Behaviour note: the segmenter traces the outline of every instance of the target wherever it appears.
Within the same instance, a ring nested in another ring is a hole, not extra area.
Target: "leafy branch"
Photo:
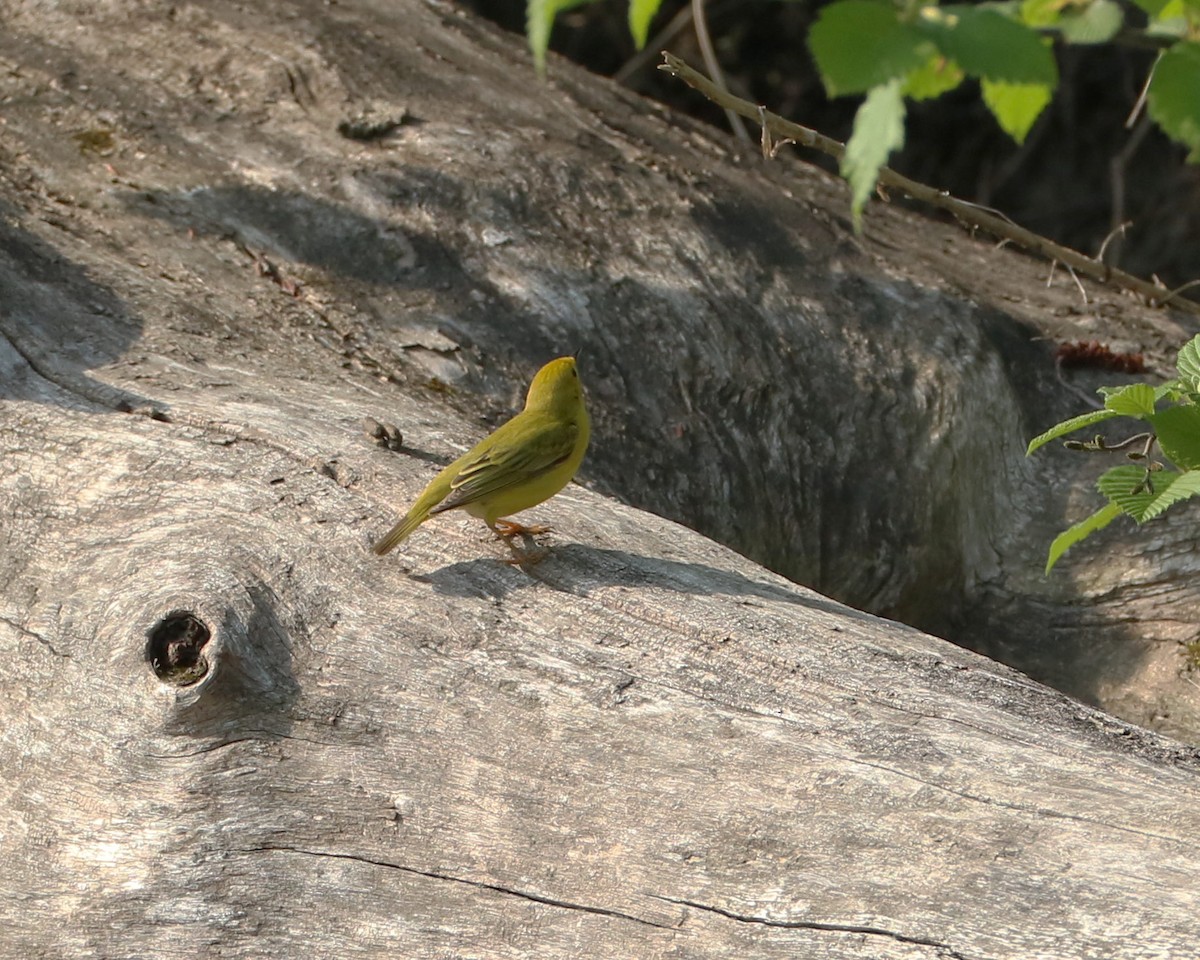
[[[1109,419],[1124,417],[1138,419],[1151,428],[1112,443],[1101,434],[1090,441],[1067,440],[1063,444],[1070,450],[1100,453],[1123,451],[1131,462],[1110,468],[1097,480],[1097,488],[1109,502],[1091,515],[1058,535],[1050,545],[1046,567],[1047,574],[1067,549],[1124,514],[1140,524],[1157,516],[1173,505],[1200,494],[1200,335],[1181,348],[1177,362],[1178,377],[1156,388],[1142,382],[1119,388],[1101,388],[1105,408],[1066,420],[1033,439],[1028,445],[1027,456],[1054,440]],[[1168,463],[1150,458],[1156,445]]]
[[[852,204],[856,220],[873,189],[876,175],[891,151],[903,145],[904,102],[888,91],[897,86],[905,98],[928,100],[957,87],[967,76],[979,81],[984,102],[1003,130],[1020,144],[1049,102],[1059,81],[1051,44],[1056,37],[1069,44],[1092,45],[1129,37],[1123,8],[1114,0],[1027,0],[983,3],[975,6],[876,0],[836,0],[821,11],[809,35],[809,46],[829,96],[865,94],[841,170],[852,186]],[[1155,63],[1145,91],[1149,115],[1171,137],[1189,147],[1191,162],[1200,161],[1200,97],[1200,0],[1134,0],[1150,20],[1142,35],[1153,42],[1170,41]]]
[[[1079,45],[1140,42],[1160,50],[1138,103],[1169,137],[1187,146],[1191,163],[1200,159],[1200,0],[1132,0],[1147,23],[1143,29],[1127,25],[1125,9],[1115,0],[1029,0],[939,5],[936,0],[835,0],[822,8],[808,36],[808,46],[829,96],[864,95],[851,137],[840,157],[841,170],[851,187],[853,215],[856,225],[890,154],[904,145],[906,102],[937,98],[971,78],[979,81],[983,100],[1003,130],[1021,144],[1050,101],[1059,81],[1053,41]],[[593,0],[527,0],[527,33],[538,72],[543,74],[551,27],[557,14]],[[630,33],[641,50],[662,0],[629,0]],[[692,0],[698,26],[702,24],[703,0]],[[709,73],[716,77],[715,64],[709,64]]]
[[[1078,273],[1138,294],[1151,306],[1173,305],[1199,315],[1200,304],[1092,257],[1056,243],[985,209],[902,175],[885,165],[878,170],[878,181],[881,187],[893,188],[933,207],[950,213],[963,224],[986,232],[1053,261],[1062,263]],[[841,161],[849,146],[771,112],[762,107],[728,93],[677,57],[664,52],[660,69],[682,80],[718,105],[761,124],[764,156],[773,157],[780,144],[786,141],[827,154]]]

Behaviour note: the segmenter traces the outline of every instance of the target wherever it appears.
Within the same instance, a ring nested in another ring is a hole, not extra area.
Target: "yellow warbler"
[[[459,508],[480,519],[509,544],[515,535],[545,532],[548,527],[527,527],[501,518],[535,506],[559,492],[575,476],[589,443],[590,427],[574,357],[561,357],[546,364],[531,382],[524,409],[443,470],[427,486],[401,521],[373,546],[375,554],[385,555],[432,515]]]

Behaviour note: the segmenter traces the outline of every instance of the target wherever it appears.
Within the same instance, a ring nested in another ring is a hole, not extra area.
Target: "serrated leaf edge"
[[[1076,416],[1060,423],[1032,439],[1028,445],[1026,455],[1030,455],[1042,446],[1051,441],[1074,431],[1093,424],[1116,418],[1122,414],[1109,410],[1099,410]]]

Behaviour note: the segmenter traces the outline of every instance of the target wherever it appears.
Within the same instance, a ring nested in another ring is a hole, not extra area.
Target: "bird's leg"
[[[518,547],[512,542],[517,535],[528,539],[537,534],[547,532],[550,528],[546,526],[525,526],[508,520],[498,520],[488,525],[506,545],[514,556],[503,561],[512,565],[519,566],[538,563],[548,555],[549,551],[545,549],[529,552]]]
[[[544,548],[529,552],[517,548],[510,543],[508,545],[513,555],[501,561],[513,566],[522,566],[533,565],[539,563],[549,555],[550,551]]]
[[[540,525],[526,526],[511,520],[497,519],[491,527],[502,539],[509,540],[515,536],[533,536],[550,532],[552,528],[547,525]]]

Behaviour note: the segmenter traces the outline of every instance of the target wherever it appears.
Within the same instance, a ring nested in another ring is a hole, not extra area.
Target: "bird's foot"
[[[533,551],[526,551],[517,549],[510,544],[510,549],[512,553],[511,557],[503,559],[502,562],[510,565],[519,567],[532,566],[541,562],[550,554],[550,550],[545,548]]]
[[[528,526],[509,520],[497,520],[491,525],[492,529],[510,550],[512,556],[502,561],[515,566],[530,566],[540,562],[549,554],[549,550],[544,548],[532,550],[521,549],[513,542],[518,536],[530,542],[535,536],[549,532],[551,528],[545,525],[536,525]]]
[[[547,525],[536,525],[528,526],[509,520],[497,520],[491,527],[502,539],[508,540],[516,536],[534,536],[550,532],[552,528]]]

